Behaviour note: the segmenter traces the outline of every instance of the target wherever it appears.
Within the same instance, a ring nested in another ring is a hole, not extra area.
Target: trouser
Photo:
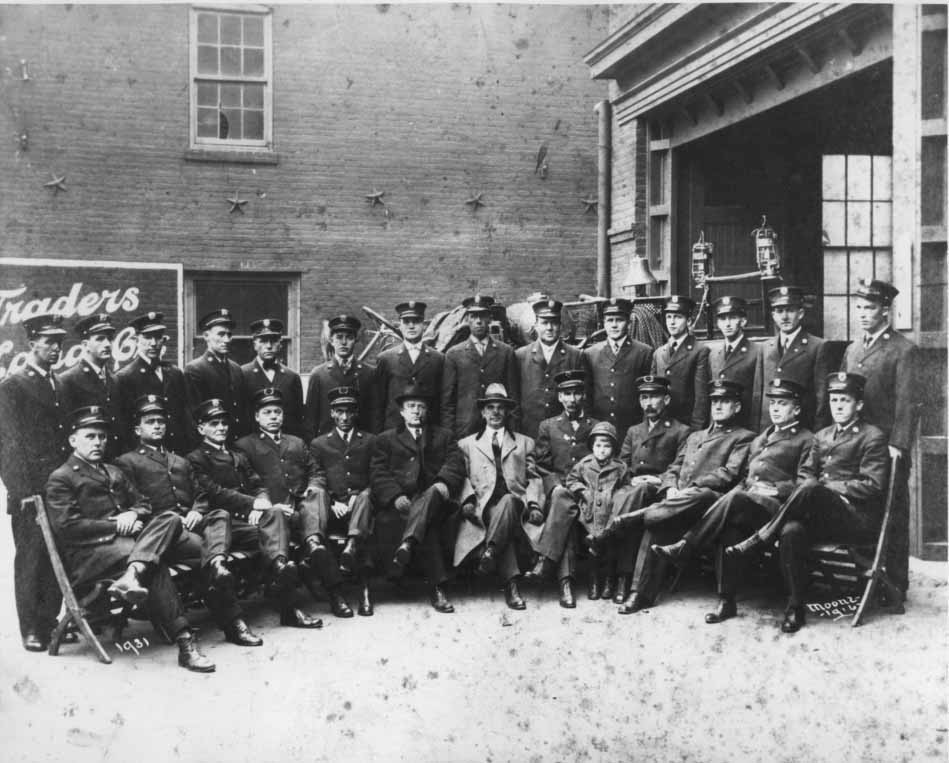
[[[634,571],[635,561],[641,537],[641,531],[637,530],[610,539],[605,543],[602,551],[596,561],[595,569],[597,576],[632,575]],[[604,512],[599,520],[594,513],[592,521],[586,521],[581,515],[580,522],[587,531],[601,530],[615,517],[638,510],[655,499],[656,488],[649,485],[639,484],[620,488],[612,495],[608,511]]]
[[[809,580],[808,559],[811,544],[825,542],[872,542],[878,523],[875,507],[849,503],[837,493],[814,481],[808,481],[797,488],[773,518],[757,532],[760,539],[768,543],[778,538],[781,570],[789,592],[789,606],[802,606]]]
[[[894,478],[894,491],[891,522],[886,551],[886,564],[888,573],[894,584],[905,593],[908,587],[909,567],[909,477],[911,465],[909,456],[907,453],[899,462]]]
[[[400,526],[401,541],[413,540],[424,563],[427,576],[433,584],[438,585],[448,580],[444,546],[441,537],[443,524],[451,513],[452,505],[450,499],[445,499],[435,487],[431,486],[413,498],[407,510],[403,512],[391,507],[384,512],[389,520],[397,522]]]
[[[62,595],[55,577],[41,529],[32,510],[24,511],[20,509],[21,496],[9,494],[8,499],[14,545],[14,584],[15,600],[21,636],[34,633],[45,639],[56,622],[62,601]]]
[[[549,509],[542,530],[534,545],[535,551],[557,563],[557,578],[575,577],[577,536],[575,525],[579,515],[579,510],[573,495],[562,486],[555,486],[548,497]]]
[[[279,557],[288,558],[291,522],[281,510],[267,510],[262,512],[257,526],[232,516],[230,523],[225,526],[220,533],[208,540],[207,553],[210,559],[219,554],[227,554],[232,550],[237,550],[250,552],[259,551],[267,565],[271,564]]]
[[[519,519],[524,509],[523,500],[509,493],[502,496],[495,504],[487,506],[482,515],[482,519],[486,526],[484,546],[493,545],[497,553],[497,571],[502,580],[506,582],[520,574],[515,551],[515,539],[520,531]]]

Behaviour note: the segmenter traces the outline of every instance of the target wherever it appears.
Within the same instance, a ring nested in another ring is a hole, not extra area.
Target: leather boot
[[[709,624],[715,624],[720,623],[737,615],[737,609],[734,596],[725,594],[719,597],[718,605],[716,610],[705,615],[705,622]]]
[[[601,598],[602,594],[602,581],[597,571],[593,571],[590,575],[587,596],[589,600],[597,600]]]
[[[441,586],[435,585],[432,592],[431,601],[433,608],[440,613],[452,613],[455,611],[453,606],[448,599]]]
[[[331,611],[334,616],[341,618],[351,618],[354,614],[352,610],[341,593],[338,586],[327,591],[331,609]]]
[[[209,588],[214,591],[225,593],[232,591],[234,587],[234,577],[232,573],[226,565],[225,557],[221,556],[217,556],[209,562],[207,570]]]
[[[236,645],[248,647],[256,647],[261,646],[263,642],[261,638],[252,632],[243,619],[239,618],[234,618],[224,629],[225,640]]]
[[[615,594],[617,583],[616,576],[607,576],[602,589],[601,598],[607,601],[612,600]]]
[[[368,582],[364,582],[360,594],[360,602],[358,606],[358,614],[361,616],[371,616],[375,613]]]
[[[414,543],[413,539],[405,539],[398,547],[393,558],[392,564],[398,575],[402,575],[411,562],[414,549]]]
[[[280,611],[279,621],[281,626],[309,629],[320,628],[324,627],[321,619],[311,617],[298,608],[291,606],[283,606]]]
[[[525,577],[532,580],[545,580],[553,577],[556,569],[556,563],[547,557],[541,555],[532,569],[525,574]]]
[[[631,614],[652,607],[654,603],[647,595],[637,592],[632,592],[618,609],[619,614]]]
[[[178,634],[175,640],[179,648],[178,661],[179,666],[195,672],[207,673],[214,672],[216,668],[215,664],[208,658],[200,652],[196,639],[190,630],[186,628]]]
[[[789,605],[785,612],[784,619],[781,625],[782,632],[788,633],[792,633],[797,631],[805,625],[806,619],[804,607],[799,605]]]
[[[349,536],[341,553],[340,558],[339,568],[342,573],[348,575],[352,574],[355,568],[358,551],[357,538],[354,536]]]
[[[559,581],[560,589],[560,594],[559,603],[562,608],[575,608],[576,604],[572,584],[572,579],[568,577],[564,577]]]
[[[683,539],[672,544],[664,545],[652,544],[649,549],[658,556],[667,560],[680,567],[686,563],[691,555],[692,551],[687,541]]]
[[[139,605],[145,602],[148,596],[148,590],[142,583],[140,577],[143,565],[139,563],[130,563],[121,577],[114,581],[109,588],[109,593],[133,605]]]
[[[496,550],[494,544],[489,544],[485,547],[478,564],[478,572],[483,575],[489,575],[494,573],[497,568],[497,563]]]
[[[513,610],[522,610],[526,609],[526,604],[520,595],[516,576],[511,578],[506,584],[504,590],[506,605]]]
[[[738,544],[730,545],[725,548],[725,554],[731,556],[740,556],[750,554],[763,548],[764,543],[757,534],[753,534],[748,538]]]
[[[617,589],[612,601],[617,604],[622,604],[629,596],[631,584],[631,575],[619,575],[617,583]]]
[[[295,563],[286,559],[286,557],[280,556],[273,562],[272,569],[272,577],[274,585],[278,591],[283,592],[295,590],[299,577],[298,570]]]

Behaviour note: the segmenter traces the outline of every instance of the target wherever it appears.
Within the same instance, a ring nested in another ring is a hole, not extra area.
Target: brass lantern
[[[692,274],[696,287],[703,287],[707,278],[713,276],[714,270],[712,256],[715,245],[711,242],[706,242],[704,236],[704,231],[700,231],[700,235],[699,240],[692,246]]]
[[[752,231],[751,235],[755,242],[757,265],[763,280],[779,278],[780,268],[780,258],[776,243],[778,235],[767,223],[766,215],[762,215],[761,225]]]

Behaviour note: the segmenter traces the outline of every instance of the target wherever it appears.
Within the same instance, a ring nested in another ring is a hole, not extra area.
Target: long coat
[[[345,442],[334,427],[330,432],[316,437],[309,445],[316,467],[318,485],[327,491],[334,500],[345,501],[370,486],[370,459],[374,438],[372,434],[355,429],[351,432],[349,441]]]
[[[359,411],[356,423],[357,428],[365,431],[376,432],[380,416],[375,410],[378,394],[375,388],[375,378],[376,370],[374,366],[353,360],[347,370],[343,370],[335,359],[330,359],[312,370],[308,382],[304,417],[306,430],[312,438],[330,432],[335,425],[330,415],[328,396],[330,390],[344,386],[356,388],[359,398]]]
[[[726,357],[724,340],[710,349],[709,358],[710,380],[726,379],[740,383],[743,389],[740,412],[735,418],[735,423],[739,426],[759,432],[764,383],[763,370],[759,357],[761,353],[761,343],[752,341],[744,334],[737,347]]]
[[[616,427],[618,439],[622,442],[629,427],[642,421],[643,415],[639,404],[636,379],[650,372],[653,352],[651,347],[639,341],[627,338],[620,347],[619,354],[615,355],[608,341],[601,342],[586,350],[585,352],[592,379],[591,413],[596,419],[609,422]]]
[[[836,423],[815,433],[809,458],[802,470],[808,478],[816,478],[825,486],[844,496],[853,503],[877,509],[882,505],[889,477],[889,455],[886,435],[877,427],[859,419],[851,424],[836,438]]]
[[[450,432],[446,429],[438,427],[428,427],[424,429],[420,441],[416,441],[405,426],[401,425],[376,436],[370,460],[371,487],[375,505],[381,509],[389,508],[399,496],[404,496],[411,499],[438,482],[444,483],[452,496],[457,495],[463,484],[465,476],[464,458]]]
[[[76,365],[62,373],[59,377],[61,385],[63,407],[67,417],[75,409],[86,406],[100,406],[106,410],[110,423],[109,443],[107,457],[115,457],[122,451],[123,439],[122,433],[128,428],[122,418],[116,376],[110,369],[106,369],[106,380],[103,382],[84,356]]]
[[[261,478],[253,469],[244,452],[227,449],[222,450],[203,442],[188,455],[199,488],[207,495],[211,509],[223,509],[240,519],[245,519],[252,510],[255,497],[270,497]]]
[[[685,424],[666,415],[658,421],[650,432],[648,423],[644,421],[630,428],[622,444],[619,459],[630,467],[632,476],[653,475],[659,476],[672,464],[691,431]]]
[[[515,354],[519,379],[518,385],[521,397],[519,431],[533,438],[537,438],[540,424],[546,419],[556,415],[561,409],[557,394],[555,375],[563,371],[581,369],[588,372],[587,360],[582,351],[566,344],[560,340],[554,350],[549,364],[545,361],[540,341],[538,340],[529,345],[516,349]],[[590,390],[586,389],[588,398]]]
[[[765,507],[774,515],[783,503],[790,496],[797,484],[807,477],[806,466],[810,458],[814,436],[811,431],[798,425],[781,430],[772,425],[753,440],[750,446],[746,476],[738,488],[745,492],[748,498]],[[778,495],[773,496],[754,491],[755,485],[762,483],[774,487]]]
[[[765,386],[775,378],[786,378],[795,381],[804,388],[800,421],[802,425],[815,431],[830,422],[826,391],[826,377],[832,370],[824,340],[801,330],[783,356],[778,355],[778,337],[773,337],[764,342],[761,351],[762,379]],[[763,403],[759,415],[758,431],[763,431],[771,424],[768,406]]]
[[[660,490],[672,487],[681,489],[692,487],[708,488],[719,493],[725,493],[738,482],[746,466],[750,444],[755,437],[754,432],[728,424],[724,426],[713,425],[708,428],[691,433],[674,461],[662,475]]]
[[[141,356],[137,356],[116,373],[122,421],[126,429],[123,435],[126,449],[134,448],[136,442],[133,432],[136,416],[135,402],[142,396],[149,394],[163,396],[166,401],[168,424],[164,442],[166,447],[184,456],[198,440],[188,405],[184,374],[182,370],[167,362],[160,362],[161,380]]]
[[[377,431],[397,427],[402,421],[396,399],[410,384],[419,387],[431,397],[428,419],[430,425],[439,425],[440,421],[439,407],[445,358],[442,353],[426,345],[422,345],[414,365],[403,343],[384,351],[378,355],[375,384],[376,392],[376,401]]]
[[[251,467],[261,478],[271,501],[275,503],[288,503],[293,507],[296,499],[302,498],[309,487],[320,487],[317,477],[317,468],[307,445],[298,437],[285,433],[281,434],[279,443],[263,431],[240,438],[234,445],[234,449],[247,457]]]
[[[253,395],[261,389],[272,387],[280,391],[283,397],[284,407],[283,430],[289,434],[302,438],[307,443],[314,436],[305,426],[302,383],[300,375],[281,363],[276,364],[273,381],[269,379],[256,359],[240,367],[243,377],[243,388],[242,397],[247,406],[246,419],[248,426],[253,426],[254,416]]]
[[[0,384],[0,476],[7,491],[7,511],[11,514],[23,498],[42,492],[51,473],[69,457],[68,438],[65,426],[66,412],[61,397],[61,383],[54,377],[55,391],[48,377],[43,377],[27,365],[6,376]]]
[[[486,528],[483,516],[496,487],[497,473],[490,436],[483,434],[473,434],[459,441],[458,446],[465,460],[467,474],[459,502],[463,504],[474,498],[476,518],[464,516],[459,527],[455,548],[454,564],[458,565],[486,538]],[[501,447],[501,470],[508,492],[520,499],[526,506],[531,504],[542,505],[543,501],[542,481],[536,471],[534,460],[534,440],[522,434],[506,431]]]
[[[186,458],[168,450],[163,452],[150,446],[140,445],[137,449],[127,452],[115,460],[115,465],[119,467],[139,492],[147,498],[154,514],[169,510],[183,515],[192,510],[207,513],[209,509],[207,497],[197,486],[192,466]]]
[[[629,483],[630,471],[627,465],[618,459],[612,458],[604,464],[600,465],[592,454],[585,457],[572,468],[566,479],[564,487],[577,499],[580,508],[579,521],[589,529],[602,529],[612,514],[614,493]]]
[[[918,371],[916,346],[899,332],[889,328],[865,351],[860,340],[851,344],[846,349],[842,365],[842,370],[863,375],[866,379],[862,417],[880,429],[888,436],[889,444],[907,451],[912,447],[911,437],[915,421]]]
[[[449,349],[445,355],[445,365],[442,379],[440,412],[442,425],[451,430],[458,440],[478,430],[481,420],[477,401],[484,393],[488,384],[499,383],[505,385],[509,398],[519,400],[519,381],[513,348],[488,336],[484,354],[480,355],[471,341],[466,341]]]
[[[247,418],[247,404],[244,399],[243,374],[239,365],[228,358],[221,360],[209,351],[187,363],[184,369],[188,407],[192,414],[201,403],[212,398],[221,399],[231,418],[229,440],[235,439],[250,431],[250,423]]]
[[[565,412],[549,418],[540,423],[535,450],[535,459],[536,467],[543,480],[544,495],[548,495],[555,486],[563,484],[568,473],[578,461],[590,453],[587,442],[590,431],[598,421],[585,415],[580,415],[578,429],[574,430],[571,422]]]
[[[673,356],[669,343],[661,345],[654,352],[650,373],[666,376],[670,381],[671,404],[668,409],[670,415],[695,430],[704,428],[709,420],[708,382],[710,378],[709,363],[709,348],[698,341],[694,335],[689,334],[682,342]]]

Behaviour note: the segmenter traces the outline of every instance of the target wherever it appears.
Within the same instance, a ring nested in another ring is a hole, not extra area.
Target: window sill
[[[279,155],[271,151],[251,151],[245,150],[207,149],[186,149],[183,156],[186,162],[219,162],[266,165],[279,165]]]

